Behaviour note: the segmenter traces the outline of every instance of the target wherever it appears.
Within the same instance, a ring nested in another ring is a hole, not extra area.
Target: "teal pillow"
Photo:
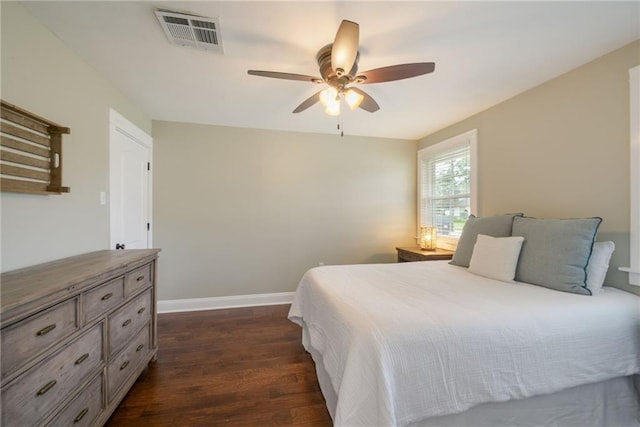
[[[471,214],[463,228],[457,247],[450,264],[459,266],[468,267],[472,256],[474,246],[476,242],[478,234],[487,235],[493,237],[507,237],[511,236],[514,217],[523,215],[519,213],[517,214],[508,214],[489,217],[479,218]]]
[[[602,221],[600,217],[575,219],[542,219],[522,217],[514,219],[512,235],[525,237],[523,243],[516,271],[515,280],[562,291],[587,295],[591,295],[591,291],[586,286],[586,270],[599,225]]]

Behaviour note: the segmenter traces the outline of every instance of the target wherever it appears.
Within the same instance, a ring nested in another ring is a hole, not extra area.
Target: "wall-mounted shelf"
[[[0,191],[5,192],[13,192],[35,194],[60,194],[69,192],[70,188],[62,185],[62,134],[70,134],[70,129],[57,124],[4,101],[0,101],[0,178]]]

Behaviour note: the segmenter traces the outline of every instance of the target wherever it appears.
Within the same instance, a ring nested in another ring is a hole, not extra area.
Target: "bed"
[[[454,426],[543,425],[640,426],[639,378],[640,368],[640,297],[606,286],[593,295],[561,291],[544,286],[517,281],[506,281],[478,275],[467,268],[444,261],[428,261],[416,263],[327,266],[310,269],[300,280],[288,317],[303,328],[303,345],[315,361],[319,383],[335,426]]]

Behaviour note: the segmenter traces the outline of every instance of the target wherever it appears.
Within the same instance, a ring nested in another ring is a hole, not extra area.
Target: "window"
[[[477,130],[473,130],[418,151],[418,229],[422,226],[436,226],[438,235],[438,247],[449,249],[454,249],[469,214],[476,213],[476,205],[477,171],[476,160]]]

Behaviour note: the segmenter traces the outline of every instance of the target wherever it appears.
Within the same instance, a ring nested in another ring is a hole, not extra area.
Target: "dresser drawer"
[[[147,323],[151,317],[152,299],[152,295],[149,290],[134,299],[109,316],[109,354],[112,355],[122,347],[143,325]]]
[[[124,277],[119,278],[99,286],[83,295],[84,319],[86,324],[124,301]]]
[[[1,334],[1,346],[2,350],[1,361],[2,378],[14,371],[49,347],[56,344],[78,329],[77,314],[78,306],[76,297],[56,305],[49,309],[31,317],[18,324],[2,329]]]
[[[130,272],[126,274],[125,279],[125,291],[127,296],[131,295],[144,288],[151,285],[152,281],[152,264],[148,264]]]
[[[119,390],[130,377],[137,376],[136,370],[138,370],[140,364],[150,352],[150,336],[149,325],[147,324],[124,349],[120,354],[109,363],[107,371],[108,383],[108,397],[110,402],[115,397]]]
[[[100,373],[80,392],[72,402],[68,405],[51,421],[46,425],[52,427],[65,426],[82,427],[91,425],[103,411],[103,378],[102,373]]]
[[[99,323],[78,339],[48,358],[33,367],[24,374],[2,389],[1,395],[2,405],[2,424],[6,426],[25,426],[38,424],[40,420],[72,394],[77,392],[82,381],[92,372],[101,365],[104,359],[102,349],[103,324]]]

